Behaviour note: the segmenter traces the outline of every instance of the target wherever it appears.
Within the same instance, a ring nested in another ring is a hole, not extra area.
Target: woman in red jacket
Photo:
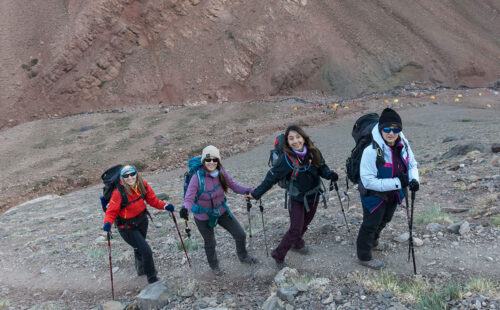
[[[158,281],[157,274],[154,264],[151,248],[146,241],[148,222],[146,204],[161,210],[174,211],[174,206],[157,199],[156,195],[147,182],[142,179],[133,165],[126,165],[121,169],[120,176],[120,183],[113,193],[106,211],[105,216],[103,230],[109,232],[111,228],[112,223],[116,221],[116,225],[121,236],[126,242],[134,248],[135,262],[136,270],[139,276],[145,274],[149,284]]]

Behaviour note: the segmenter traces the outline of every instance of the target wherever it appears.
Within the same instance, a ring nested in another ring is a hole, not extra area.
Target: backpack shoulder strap
[[[120,209],[122,209],[129,205],[128,197],[125,191],[125,189],[123,185],[122,184],[118,184],[117,187],[116,187],[121,197],[121,202]]]
[[[205,191],[205,177],[204,172],[201,171],[201,169],[198,169],[195,173],[198,179],[199,186],[199,190],[195,198],[194,202],[196,202]]]
[[[372,146],[376,151],[377,155],[376,164],[377,168],[385,164],[385,162],[382,149],[380,147],[376,141],[372,141]]]

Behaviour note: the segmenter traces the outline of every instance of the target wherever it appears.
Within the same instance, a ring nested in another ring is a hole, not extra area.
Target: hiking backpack
[[[384,164],[382,151],[377,143],[374,141],[371,133],[374,127],[378,125],[379,117],[377,113],[370,113],[362,116],[356,120],[352,130],[352,136],[356,144],[354,148],[351,151],[351,156],[346,161],[346,184],[347,182],[347,177],[353,184],[360,184],[360,164],[362,155],[364,150],[368,145],[372,144],[373,148],[377,150],[377,167]]]
[[[117,188],[121,196],[121,204],[120,209],[122,209],[134,202],[140,199],[145,199],[145,194],[141,192],[141,197],[136,200],[129,202],[128,197],[123,186],[120,183],[120,173],[123,165],[115,165],[104,172],[101,176],[101,178],[104,184],[103,190],[103,194],[100,198],[103,211],[106,212],[106,211],[113,192]]]
[[[201,169],[203,165],[202,162],[201,156],[197,156],[197,157],[190,158],[188,161],[188,170],[184,175],[184,194],[183,196],[185,197],[187,190],[188,187],[191,179],[194,174],[197,174],[199,182],[200,188],[203,189],[199,192],[203,192],[205,183],[204,180],[204,171]],[[196,200],[200,197],[198,196],[197,195]]]

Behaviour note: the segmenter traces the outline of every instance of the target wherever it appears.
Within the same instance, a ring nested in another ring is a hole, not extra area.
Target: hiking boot
[[[389,245],[388,243],[384,242],[378,242],[378,244],[372,248],[372,250],[377,251],[384,251],[388,250],[390,246]]]
[[[292,248],[292,251],[296,252],[302,255],[306,255],[309,254],[310,250],[309,252],[309,248],[308,246],[304,246],[304,247],[298,249],[296,248]]]
[[[223,275],[223,271],[218,267],[212,269],[212,273],[216,276],[221,276]]]
[[[240,262],[248,264],[254,264],[258,263],[258,260],[254,257],[250,255],[248,255],[244,258],[239,260],[241,261]]]
[[[148,278],[148,282],[149,284],[154,283],[160,280],[158,278],[156,275]]]
[[[372,259],[368,261],[357,260],[359,264],[372,269],[378,270],[384,267],[385,266],[383,262],[379,260],[375,259]]]

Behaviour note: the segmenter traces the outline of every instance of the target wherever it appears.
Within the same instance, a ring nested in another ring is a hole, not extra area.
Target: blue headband
[[[121,177],[122,176],[127,173],[132,172],[137,172],[135,168],[134,167],[130,165],[127,165],[123,167],[120,173]]]

